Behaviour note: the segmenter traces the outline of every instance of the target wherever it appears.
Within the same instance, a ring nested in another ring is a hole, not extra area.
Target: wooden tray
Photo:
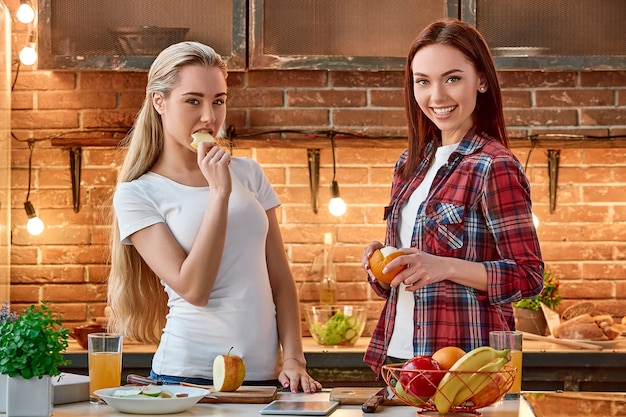
[[[230,403],[253,404],[264,404],[269,403],[277,398],[277,387],[265,386],[242,386],[235,391],[231,392],[219,392],[214,390],[213,386],[206,386],[186,383],[182,382],[181,386],[190,386],[208,389],[210,392],[209,397],[201,398],[200,403]]]
[[[337,387],[331,389],[329,399],[332,401],[336,401],[343,405],[361,405],[368,399],[379,391],[383,387]],[[400,400],[394,397],[395,398],[384,400],[383,404],[384,406],[395,405],[406,405]]]

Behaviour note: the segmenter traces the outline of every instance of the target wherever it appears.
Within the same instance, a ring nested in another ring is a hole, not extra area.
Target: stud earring
[[[485,86],[481,86],[479,89],[479,92],[484,93],[486,91],[486,87]]]

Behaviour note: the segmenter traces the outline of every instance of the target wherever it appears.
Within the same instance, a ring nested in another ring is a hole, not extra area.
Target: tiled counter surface
[[[612,348],[599,351],[574,349],[550,343],[536,341],[524,340],[523,379],[523,389],[527,391],[552,391],[556,390],[609,392],[626,391],[626,343],[621,343]],[[373,386],[381,383],[375,381],[374,374],[362,361],[363,354],[370,339],[362,337],[354,347],[323,347],[314,342],[312,338],[307,337],[303,339],[305,354],[310,372],[323,383],[325,387],[344,386]],[[129,373],[148,374],[155,346],[131,344],[125,344],[123,360],[124,375]],[[72,365],[62,369],[68,372],[87,374],[87,352],[72,340],[65,356],[72,361]]]

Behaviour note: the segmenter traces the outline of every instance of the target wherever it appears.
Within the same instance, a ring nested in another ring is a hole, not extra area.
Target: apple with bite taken
[[[246,374],[245,363],[241,357],[230,353],[233,348],[231,347],[227,354],[216,356],[213,363],[213,385],[215,390],[221,392],[229,392],[237,390],[243,383]]]
[[[199,148],[198,147],[198,144],[202,142],[215,142],[215,138],[209,133],[199,131],[192,134],[192,136],[193,140],[190,145],[195,149]]]

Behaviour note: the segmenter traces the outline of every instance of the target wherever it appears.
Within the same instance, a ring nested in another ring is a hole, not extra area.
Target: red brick
[[[507,126],[522,126],[524,125],[531,126],[577,125],[577,114],[575,110],[567,110],[559,109],[555,110],[541,109],[517,109],[515,110],[505,110],[504,114]]]
[[[93,110],[84,110],[82,113],[82,118],[83,128],[87,129],[110,128],[130,128],[136,116],[137,111],[126,111],[124,110],[108,112],[104,112]]]
[[[117,95],[113,92],[93,92],[87,95],[83,92],[45,91],[38,94],[38,107],[45,110],[52,109],[75,109],[79,110],[88,108],[93,109],[112,109],[116,108],[117,102]]]
[[[331,81],[333,87],[368,88],[398,88],[402,89],[404,85],[404,73],[400,71],[393,71],[365,72],[339,71],[336,72],[332,72]]]
[[[590,125],[601,125],[622,124],[626,123],[626,112],[624,109],[607,108],[603,109],[582,109],[581,114],[581,124]]]
[[[329,111],[325,109],[309,109],[305,110],[297,109],[250,109],[249,114],[251,127],[273,127],[279,129],[291,127],[304,127],[306,129],[312,125],[322,128],[327,128],[329,121]]]
[[[538,88],[577,87],[578,72],[558,71],[545,72],[541,71],[502,71],[498,73],[500,80],[502,90],[513,88]]]
[[[333,118],[335,125],[340,127],[347,126],[359,126],[366,127],[374,125],[377,126],[404,126],[406,123],[406,118],[404,110],[370,110],[366,109],[362,110],[336,109]]]
[[[11,107],[13,111],[18,110],[32,110],[34,106],[33,99],[33,94],[30,92],[13,91],[11,94]]]
[[[106,286],[102,285],[84,284],[67,284],[63,285],[48,285],[44,286],[43,299],[52,302],[58,302],[66,300],[89,302],[94,301],[102,301],[106,300]]]
[[[141,91],[145,91],[147,80],[147,71],[123,71],[119,72],[111,71],[78,71],[78,88],[81,90],[119,91],[135,89]]]
[[[562,296],[569,299],[579,299],[583,298],[588,299],[595,299],[610,298],[614,292],[614,286],[612,282],[608,281],[593,281],[593,283],[584,281],[582,282],[562,282],[559,291]]]
[[[622,87],[626,86],[626,71],[582,71],[580,74],[580,85],[583,87]]]
[[[253,107],[282,107],[284,104],[284,94],[282,90],[268,90],[259,88],[246,90],[240,89],[229,90],[227,103],[229,110],[238,107],[248,108]]]
[[[531,95],[529,91],[503,90],[502,93],[503,104],[505,107],[520,108],[527,108],[532,106]]]
[[[583,266],[583,276],[587,279],[603,279],[626,280],[626,263],[617,263],[613,261],[612,262],[592,263],[585,263]]]
[[[284,88],[291,87],[319,87],[326,86],[328,82],[328,77],[326,71],[250,71],[247,73],[248,83],[248,87],[261,87],[265,88],[276,87]]]
[[[15,82],[15,91],[26,90],[73,90],[76,86],[76,74],[72,72],[62,72],[44,71],[24,72],[21,71]]]
[[[404,108],[404,94],[403,90],[377,90],[375,89],[370,91],[370,105],[376,107],[393,107]]]
[[[540,90],[535,93],[536,97],[536,103],[537,107],[572,107],[595,106],[612,106],[614,102],[614,95],[612,91],[606,90],[584,89],[570,89],[566,90]]]
[[[28,112],[21,110],[16,110],[11,113],[11,127],[14,129],[32,129],[43,128],[66,129],[75,129],[79,127],[78,112],[70,110],[50,110],[44,111],[40,110],[35,112]]]
[[[603,202],[626,202],[626,186],[585,186],[582,190],[583,194],[582,201],[590,203]]]
[[[340,90],[308,90],[299,89],[288,91],[288,105],[292,107],[363,107],[367,105],[367,100],[365,91],[357,90],[350,90],[346,91]]]

